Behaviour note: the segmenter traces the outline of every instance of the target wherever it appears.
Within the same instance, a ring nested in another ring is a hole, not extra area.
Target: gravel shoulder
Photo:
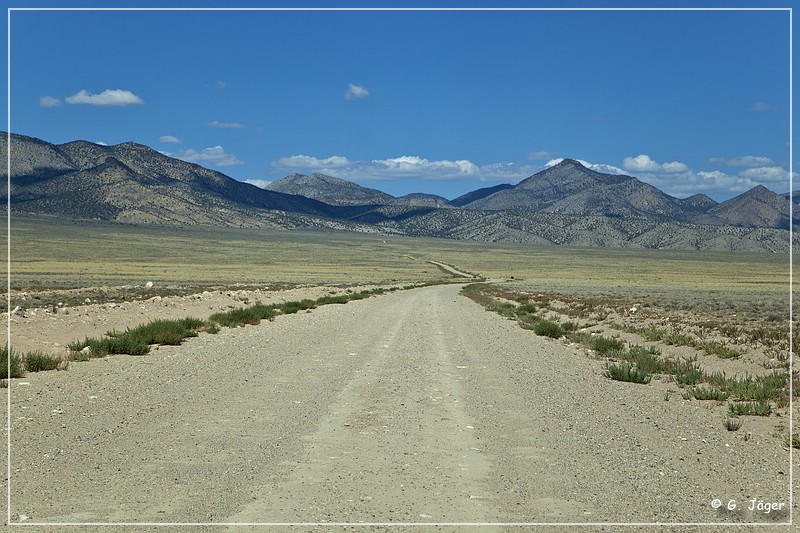
[[[764,522],[751,530],[784,531],[774,523],[788,520],[789,451],[771,434],[725,432],[717,415],[697,402],[664,399],[663,389],[610,381],[601,375],[602,364],[575,348],[538,337],[457,294],[460,286],[444,285],[401,291],[342,305],[329,305],[261,324],[202,335],[177,347],[161,347],[145,357],[116,356],[70,366],[68,371],[37,373],[11,383],[11,497],[14,522],[24,515],[29,523],[119,523],[112,526],[85,526],[81,531],[122,531],[121,523],[215,523],[232,531],[265,530],[322,531],[360,528],[313,525],[243,527],[232,524],[297,523],[404,523],[403,531],[460,530],[454,523],[482,524],[480,531],[519,531],[512,523],[711,523]],[[747,510],[751,499],[784,504],[783,511],[767,513]],[[737,501],[737,511],[712,510],[712,499]],[[695,531],[726,531],[730,526],[698,525]],[[580,531],[611,531],[615,527],[594,525]],[[195,531],[199,526],[171,526],[170,531]],[[687,527],[635,528],[686,531]],[[577,525],[547,528],[573,532]],[[30,530],[49,531],[54,526],[30,526]],[[369,530],[397,529],[372,525]]]

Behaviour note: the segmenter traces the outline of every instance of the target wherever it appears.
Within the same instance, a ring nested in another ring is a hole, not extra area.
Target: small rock
[[[148,281],[145,285],[146,288],[151,288],[153,287],[153,283],[152,281]]]
[[[87,298],[84,300],[84,304],[91,304],[92,302],[93,301],[89,298]]]

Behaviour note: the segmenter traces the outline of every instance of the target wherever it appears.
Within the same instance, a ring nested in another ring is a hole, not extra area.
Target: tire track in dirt
[[[486,489],[486,476],[490,469],[487,458],[479,451],[450,355],[441,321],[440,295],[415,290],[381,317],[375,327],[389,326],[384,334],[361,344],[359,349],[366,351],[365,363],[328,409],[321,424],[314,433],[303,438],[303,454],[287,479],[263,489],[256,500],[228,521],[233,522],[451,522],[455,521],[484,522],[497,517]]]

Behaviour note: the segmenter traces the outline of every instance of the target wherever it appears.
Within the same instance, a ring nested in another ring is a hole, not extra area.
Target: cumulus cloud
[[[272,166],[284,167],[288,169],[307,169],[315,171],[321,169],[332,169],[346,167],[351,164],[346,157],[338,156],[333,156],[326,158],[317,158],[312,156],[302,155],[294,155],[287,157],[281,158]]]
[[[717,165],[729,167],[757,167],[774,165],[773,160],[767,157],[753,156],[741,156],[737,157],[713,157],[709,159],[709,163],[713,165]]]
[[[189,148],[169,155],[178,159],[199,164],[205,166],[225,167],[239,165],[245,163],[233,155],[226,152],[222,146],[212,146],[199,151]]]
[[[624,175],[627,173],[622,169],[612,165],[600,163],[593,163],[580,159],[576,159],[579,163],[588,168],[595,171],[608,174]],[[549,161],[544,165],[546,169],[564,161],[564,158],[556,158]]]
[[[213,121],[208,123],[209,128],[210,127],[224,129],[242,129],[246,126],[237,122],[227,122]]]
[[[642,172],[651,173],[655,172],[674,173],[686,172],[690,168],[682,162],[674,161],[660,164],[655,161],[645,154],[641,154],[635,157],[626,157],[623,161],[623,168],[628,171],[633,172]]]
[[[182,142],[180,139],[171,135],[164,135],[159,138],[160,142],[176,144],[181,144]]]
[[[364,99],[368,97],[370,93],[364,86],[352,84],[348,84],[348,87],[344,94],[345,99],[349,100],[358,99]]]
[[[117,106],[136,105],[144,103],[142,99],[133,93],[127,90],[117,89],[112,90],[108,89],[99,94],[93,94],[89,93],[84,89],[71,96],[66,97],[65,100],[68,104],[81,104],[101,106]]]
[[[260,179],[246,179],[248,180],[244,180],[244,182],[258,187],[263,189],[264,188],[269,185],[272,181]]]
[[[61,105],[61,101],[60,99],[48,96],[44,96],[39,98],[40,106],[44,108],[50,108],[57,107]]]

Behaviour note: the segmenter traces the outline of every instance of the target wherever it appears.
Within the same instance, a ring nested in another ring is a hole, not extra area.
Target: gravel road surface
[[[229,531],[523,531],[519,523],[573,524],[675,522],[787,522],[789,499],[789,453],[779,437],[726,432],[719,417],[699,401],[665,400],[662,388],[617,382],[602,377],[602,362],[590,359],[578,349],[536,335],[458,295],[459,286],[443,285],[398,292],[342,305],[331,305],[251,326],[202,335],[177,347],[162,347],[142,357],[119,356],[70,365],[69,371],[32,374],[11,384],[12,523],[117,523],[83,527],[79,531],[120,531],[123,523],[194,523],[162,531],[209,531],[198,524],[214,523]],[[614,531],[617,525],[563,525],[542,531]],[[748,509],[753,499],[784,506],[768,513]],[[684,530],[688,528],[643,526],[624,530]],[[731,527],[699,525],[695,531],[726,531]],[[30,526],[26,531],[52,531],[56,526]],[[720,510],[711,508],[715,497],[724,503]],[[790,529],[763,526],[746,531]],[[727,511],[728,501],[736,500],[737,510]]]

